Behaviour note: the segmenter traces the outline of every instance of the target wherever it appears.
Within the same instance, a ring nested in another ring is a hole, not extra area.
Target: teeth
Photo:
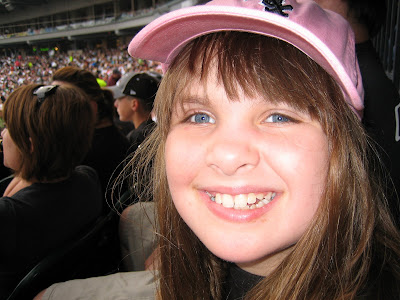
[[[260,208],[264,206],[265,204],[265,203],[261,201],[256,204],[256,208]]]
[[[234,200],[232,196],[227,194],[223,194],[222,197],[222,205],[227,208],[233,208],[234,206]]]
[[[236,195],[234,198],[234,207],[237,208],[242,208],[247,207],[248,196],[241,194],[240,195]]]
[[[221,194],[216,194],[215,198],[215,202],[218,204],[222,204],[222,199]]]
[[[275,198],[276,194],[275,192],[269,192],[265,194],[259,193],[257,194],[253,193],[245,194],[241,194],[233,196],[228,194],[224,194],[216,193],[215,196],[210,194],[209,191],[205,193],[210,197],[211,201],[213,201],[218,204],[222,204],[225,208],[246,209],[251,209],[260,208],[269,203]]]
[[[250,193],[248,196],[248,198],[247,203],[250,204],[255,204],[257,200],[256,195],[254,193]]]

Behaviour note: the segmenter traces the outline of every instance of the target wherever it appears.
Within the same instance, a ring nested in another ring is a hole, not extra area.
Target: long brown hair
[[[222,83],[229,97],[234,101],[240,88],[248,97],[256,93],[274,101],[282,101],[310,114],[311,117],[319,121],[329,141],[329,168],[326,188],[320,205],[308,229],[276,270],[248,293],[247,299],[354,299],[368,285],[376,284],[376,299],[383,299],[381,292],[396,285],[383,286],[388,282],[382,279],[385,274],[397,281],[400,277],[399,266],[400,238],[388,212],[385,198],[381,190],[379,181],[372,175],[381,169],[371,158],[374,152],[360,122],[345,102],[342,92],[332,77],[311,59],[294,47],[280,40],[253,34],[237,32],[220,32],[198,38],[186,46],[172,64],[163,79],[155,101],[155,110],[158,125],[152,135],[136,154],[132,161],[138,179],[148,173],[149,161],[154,160],[150,189],[140,187],[140,181],[134,184],[144,191],[151,191],[147,198],[153,198],[157,204],[160,241],[160,255],[161,265],[158,295],[160,299],[221,299],[226,263],[213,255],[199,240],[179,215],[173,204],[166,180],[164,154],[165,142],[169,131],[171,114],[192,80],[201,80],[205,84],[207,76],[212,68],[217,68],[218,80]],[[374,278],[370,273],[373,267],[380,270]]]

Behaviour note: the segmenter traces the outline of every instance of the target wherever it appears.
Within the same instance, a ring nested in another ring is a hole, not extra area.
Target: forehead
[[[248,36],[241,33],[220,33],[199,38],[186,46],[170,66],[162,82],[162,96],[157,98],[157,114],[168,111],[167,117],[179,104],[188,99],[191,94],[202,93],[207,94],[211,87],[221,85],[228,98],[233,101],[237,101],[243,95],[249,98],[256,98],[265,99],[273,103],[284,103],[300,111],[305,112],[320,120],[333,113],[331,109],[332,98],[343,101],[342,93],[330,75],[325,72],[322,68],[297,49],[290,45],[279,40],[252,35]]]
[[[239,102],[245,99],[249,99],[253,102],[260,102],[269,99],[268,95],[263,95],[261,91],[253,90],[253,94],[246,93],[239,83],[233,77],[232,81],[234,91],[230,90],[227,90],[226,86],[221,78],[219,78],[216,67],[212,67],[207,74],[207,75],[202,78],[196,77],[192,77],[188,83],[179,95],[176,102],[181,104],[200,103],[206,105],[217,104],[219,100],[226,99],[232,102]]]
[[[233,103],[245,100],[250,100],[255,104],[263,102],[280,103],[284,103],[290,106],[293,104],[286,95],[287,91],[281,91],[280,94],[283,97],[276,97],[272,87],[267,92],[259,85],[253,84],[251,89],[249,89],[250,83],[254,78],[247,74],[248,78],[242,77],[242,81],[236,78],[235,74],[223,73],[218,66],[217,62],[211,64],[205,73],[195,76],[191,76],[185,81],[178,81],[178,91],[174,100],[174,107],[176,108],[194,104],[201,104],[206,106],[217,105],[219,101],[226,100]],[[243,86],[243,82],[249,82],[249,86]]]
[[[120,97],[115,99],[115,101],[124,101],[125,99],[125,101],[133,99],[134,98],[127,95],[124,96]]]

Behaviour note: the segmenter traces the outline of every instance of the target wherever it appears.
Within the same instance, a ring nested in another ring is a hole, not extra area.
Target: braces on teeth
[[[218,193],[214,196],[210,194],[207,190],[206,193],[210,198],[210,200],[218,204],[222,204],[225,208],[246,209],[253,209],[262,207],[271,202],[275,198],[276,194],[275,192],[269,192],[266,194],[257,194],[251,193],[247,195],[239,195],[233,196],[225,194],[220,194]]]

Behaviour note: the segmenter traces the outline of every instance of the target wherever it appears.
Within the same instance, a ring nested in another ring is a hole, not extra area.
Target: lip
[[[243,194],[256,193],[265,193],[271,191],[278,192],[275,186],[275,188],[266,186],[261,187],[259,186],[246,185],[246,186],[229,187],[223,186],[199,186],[196,188],[200,191],[204,192],[206,191],[212,193],[217,193],[235,195]]]
[[[279,192],[274,199],[274,200],[260,208],[252,209],[241,209],[227,208],[223,206],[212,201],[204,190],[200,192],[202,200],[204,200],[209,211],[213,213],[217,217],[230,222],[238,223],[253,222],[258,219],[269,211],[274,205],[279,198]],[[224,193],[233,195],[242,194],[248,194],[243,191],[240,193]],[[252,190],[252,192],[258,192],[253,190]],[[221,193],[221,190],[218,191]]]

